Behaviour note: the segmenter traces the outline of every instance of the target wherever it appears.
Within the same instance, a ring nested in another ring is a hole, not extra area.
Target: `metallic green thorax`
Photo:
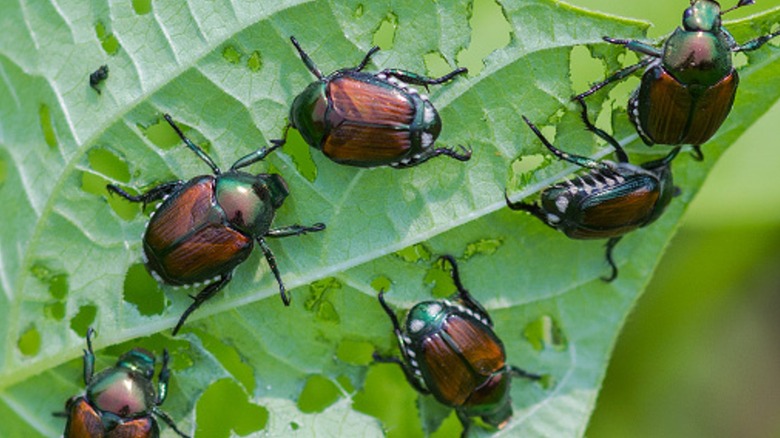
[[[93,377],[87,389],[87,399],[96,407],[102,411],[124,418],[147,415],[156,404],[156,392],[153,380],[155,357],[145,350],[139,349],[134,349],[120,357],[115,367],[107,369]]]
[[[292,126],[299,130],[306,143],[315,147],[319,148],[328,128],[326,124],[325,117],[328,105],[328,98],[326,94],[326,90],[329,78],[313,82],[300,94],[295,99],[291,108],[290,119]]]
[[[289,193],[287,186],[281,176],[274,174],[265,174],[253,175],[242,172],[229,172],[218,177],[216,181],[216,194],[217,204],[224,212],[227,219],[232,226],[252,236],[262,236],[270,227],[275,214],[275,210],[279,208]]]
[[[445,321],[447,316],[452,312],[453,308],[447,302],[441,301],[428,301],[416,304],[409,312],[406,322],[406,333],[413,341],[413,345],[417,341],[426,337],[433,333],[440,331],[442,325]]]
[[[665,45],[663,57],[663,67],[680,82],[689,86],[696,85],[707,87],[715,85],[733,70],[731,50],[735,43],[733,38],[726,30],[721,27],[720,6],[715,2],[708,0],[698,0],[689,8],[685,11],[683,19],[684,28],[677,28],[667,41]]]

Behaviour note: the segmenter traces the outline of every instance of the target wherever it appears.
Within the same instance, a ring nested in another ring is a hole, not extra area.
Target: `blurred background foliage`
[[[722,156],[687,212],[680,230],[668,248],[652,281],[637,305],[617,343],[595,411],[586,434],[590,437],[703,437],[726,436],[755,437],[780,436],[780,344],[777,340],[780,333],[780,293],[780,172],[776,171],[780,160],[776,129],[780,120],[780,104],[774,106]],[[571,4],[611,14],[645,20],[653,24],[649,31],[650,38],[660,38],[678,26],[687,2],[682,0],[646,0],[634,2],[617,2],[610,0],[569,0]],[[755,4],[730,13],[727,20],[742,18],[780,5],[780,1],[759,1]],[[730,2],[721,2],[724,9],[733,6]]]

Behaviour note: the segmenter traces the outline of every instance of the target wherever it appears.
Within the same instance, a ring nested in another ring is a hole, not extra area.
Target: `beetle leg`
[[[190,436],[184,433],[178,429],[175,423],[171,417],[167,413],[156,407],[152,408],[153,413],[160,418],[175,432],[180,436],[184,438],[190,438]]]
[[[445,75],[438,78],[432,78],[428,77],[404,70],[398,69],[385,69],[378,74],[383,74],[387,76],[392,76],[406,83],[424,86],[441,84],[445,82],[449,81],[458,75],[468,73],[467,69],[461,67]]]
[[[532,214],[539,219],[544,223],[548,223],[547,214],[536,204],[532,204],[521,202],[522,201],[514,202],[510,201],[508,195],[505,190],[505,200],[508,207],[512,210],[516,210],[525,211]]]
[[[399,365],[403,372],[407,380],[412,387],[423,395],[431,394],[429,390],[421,385],[420,381],[403,361],[395,357],[389,356],[384,356],[374,352],[372,356],[375,362],[384,363],[394,363]]]
[[[127,192],[116,185],[110,184],[106,186],[108,192],[116,194],[124,198],[129,201],[138,203],[139,202],[143,203],[143,208],[149,203],[161,199],[170,194],[178,190],[184,183],[183,181],[174,181],[159,185],[140,195],[132,195]]]
[[[512,377],[516,377],[525,378],[531,380],[540,380],[544,377],[542,375],[534,374],[517,367],[511,365],[507,367],[509,372]]]
[[[471,427],[472,421],[465,413],[460,410],[456,409],[456,414],[462,425],[463,429],[461,434],[461,438],[466,438]]]
[[[305,234],[309,232],[318,232],[323,230],[327,227],[322,223],[316,223],[311,226],[302,226],[297,224],[269,230],[265,233],[265,237],[272,237],[276,238],[294,236]]]
[[[204,150],[195,144],[188,138],[183,133],[176,123],[172,119],[169,114],[164,114],[163,117],[175,131],[188,148],[189,148],[203,161],[209,166],[216,175],[219,175],[221,172],[219,168]]]
[[[609,143],[614,149],[619,162],[624,163],[628,163],[629,161],[628,156],[618,141],[613,137],[604,131],[592,124],[589,118],[587,106],[583,98],[578,96],[574,98],[580,103],[582,108],[581,117],[588,130],[592,131],[594,133]]]
[[[290,39],[293,44],[297,50],[301,59],[304,63],[308,70],[313,74],[319,79],[323,78],[321,71],[317,68],[307,53],[303,50],[295,37],[291,35]]]
[[[88,386],[93,377],[94,371],[94,366],[95,356],[93,350],[91,341],[91,337],[94,333],[94,329],[89,326],[86,336],[87,348],[84,352],[83,357],[83,378],[86,386]]]
[[[280,296],[285,306],[290,306],[291,299],[286,290],[282,281],[280,273],[278,269],[276,260],[274,255],[270,248],[262,237],[257,237],[257,241],[264,254],[269,266],[275,277],[279,287]]]
[[[285,129],[285,139],[278,139],[270,140],[271,144],[268,148],[264,147],[242,157],[233,164],[230,170],[236,170],[248,166],[264,159],[269,154],[278,148],[284,145],[286,141],[286,135],[287,129]]]
[[[692,150],[691,154],[694,160],[699,161],[703,161],[704,157],[700,147],[700,145],[692,145],[693,152]]]
[[[168,383],[170,376],[170,372],[168,368],[169,358],[169,354],[167,349],[163,349],[163,355],[162,366],[158,375],[158,385],[156,399],[155,404],[159,406],[163,403],[167,396]]]
[[[232,278],[232,270],[230,273],[222,275],[218,281],[211,284],[198,293],[198,295],[193,297],[194,302],[183,312],[172,333],[175,336],[191,313],[195,311],[201,304],[209,299],[226,285]]]
[[[606,282],[611,282],[617,277],[618,273],[618,269],[614,261],[612,253],[615,246],[622,238],[623,236],[615,237],[609,239],[606,245],[606,259],[610,266],[612,271],[610,276],[606,277],[602,277],[602,280]]]
[[[384,356],[374,352],[373,357],[375,361],[385,363],[395,363],[399,365],[403,371],[410,385],[422,394],[430,394],[430,391],[422,386],[420,380],[404,361],[392,356]],[[384,291],[380,291],[378,295],[378,299],[382,307],[391,320],[394,332],[398,340],[400,349],[405,359],[408,361],[410,360],[406,352],[404,338],[399,321],[395,313],[386,302],[384,298]]]
[[[623,46],[627,49],[645,55],[655,58],[661,58],[663,55],[663,50],[643,42],[636,40],[617,39],[608,37],[603,37],[603,40],[609,43]]]
[[[439,260],[447,260],[452,268],[450,274],[458,291],[458,298],[468,307],[473,311],[476,311],[482,318],[486,320],[489,326],[492,327],[493,323],[489,315],[482,305],[475,300],[463,285],[460,278],[458,266],[455,258],[450,255],[442,255]]]
[[[609,84],[623,79],[629,76],[639,69],[648,65],[656,59],[652,57],[645,57],[637,63],[619,70],[604,80],[591,86],[591,88],[584,92],[574,97],[573,99],[581,99],[591,95],[605,86]]]
[[[391,163],[391,166],[398,169],[412,167],[420,164],[432,158],[442,155],[448,156],[459,161],[467,161],[471,158],[472,152],[470,148],[459,145],[458,147],[463,152],[458,152],[454,149],[450,148],[442,148],[430,149],[416,157],[414,157],[401,161],[395,163]]]
[[[614,168],[606,163],[594,160],[588,157],[581,156],[567,153],[557,148],[549,142],[532,122],[527,117],[522,116],[525,122],[541,141],[554,155],[560,159],[585,168],[600,170],[611,170]]]
[[[758,37],[743,44],[734,46],[731,50],[734,52],[738,52],[751,51],[758,49],[770,40],[780,35],[780,30],[770,34]]]

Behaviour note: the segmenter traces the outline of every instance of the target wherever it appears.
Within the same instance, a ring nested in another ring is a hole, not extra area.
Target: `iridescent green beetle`
[[[169,357],[166,349],[163,353],[163,362],[155,386],[152,380],[154,375],[155,356],[147,350],[136,348],[122,355],[115,366],[94,375],[94,362],[95,358],[91,342],[92,328],[87,331],[87,348],[84,352],[84,380],[86,387],[86,394],[73,397],[66,402],[66,409],[68,418],[63,438],[121,437],[130,438],[158,438],[160,433],[155,416],[160,418],[179,435],[185,438],[190,438],[178,429],[171,417],[159,408],[166,398],[170,373],[168,367]]]
[[[291,300],[286,291],[272,251],[265,241],[266,237],[277,238],[300,235],[323,230],[326,226],[320,222],[310,226],[293,225],[272,229],[271,225],[276,212],[290,192],[282,176],[275,174],[251,174],[239,170],[264,158],[284,143],[276,140],[271,148],[262,148],[240,159],[224,174],[206,153],[185,136],[169,115],[165,114],[165,119],[189,148],[212,169],[214,175],[201,175],[186,181],[175,181],[162,184],[140,195],[131,195],[115,185],[108,185],[107,190],[133,202],[148,203],[164,198],[148,223],[143,239],[145,265],[158,281],[176,286],[208,284],[193,298],[194,302],[183,313],[173,331],[174,336],[192,312],[222,289],[231,280],[234,268],[247,259],[256,241],[263,252],[279,287],[280,297],[286,306]]]
[[[389,165],[398,168],[415,166],[442,154],[461,161],[469,160],[472,151],[461,146],[461,153],[449,148],[435,148],[434,143],[443,127],[438,113],[426,96],[419,93],[405,83],[428,86],[444,83],[456,76],[467,72],[466,68],[459,68],[439,78],[430,78],[399,69],[387,69],[375,74],[362,71],[379,47],[372,47],[357,67],[341,69],[327,76],[322,74],[294,37],[290,38],[305,65],[318,78],[295,98],[290,113],[290,126],[295,127],[310,146],[320,150],[329,158],[337,163],[361,167],[371,167]]]
[[[754,3],[754,0],[740,0],[736,6],[722,12],[718,2],[711,0],[692,0],[689,7],[684,12],[682,23],[669,37],[661,49],[640,41],[604,38],[607,42],[623,46],[646,57],[638,63],[620,70],[576,97],[580,99],[589,96],[606,85],[627,77],[642,67],[646,67],[639,87],[631,96],[628,106],[629,116],[646,145],[661,144],[675,145],[692,144],[700,160],[702,156],[699,146],[709,140],[719,128],[729,113],[733,104],[739,80],[738,75],[732,64],[732,53],[756,50],[772,38],[780,35],[780,31],[756,38],[740,45],[721,24],[721,16],[729,11]]]
[[[507,364],[503,343],[494,332],[490,316],[462,285],[455,260],[452,256],[446,255],[441,258],[448,261],[452,267],[451,274],[458,292],[448,300],[441,300],[420,302],[409,310],[404,325],[400,325],[397,316],[384,299],[384,293],[379,293],[378,300],[390,318],[398,340],[403,359],[374,354],[375,361],[395,363],[401,367],[409,383],[422,394],[431,394],[442,404],[455,408],[457,415],[463,426],[463,437],[467,434],[472,422],[471,417],[479,417],[486,423],[500,429],[505,426],[512,414],[510,394],[510,382],[512,377],[521,377],[537,380],[542,377]]]

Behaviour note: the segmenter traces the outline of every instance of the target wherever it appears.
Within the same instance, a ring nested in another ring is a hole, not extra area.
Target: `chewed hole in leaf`
[[[156,146],[164,150],[170,149],[183,144],[181,140],[176,132],[163,117],[159,117],[155,123],[145,127],[140,125],[139,128],[148,139]],[[200,133],[188,126],[175,119],[175,116],[172,116],[177,125],[188,138],[207,153],[210,153],[211,145]]]
[[[134,10],[136,14],[140,15],[144,15],[150,13],[152,9],[152,0],[132,0],[132,5]]]
[[[427,74],[431,77],[438,77],[443,76],[451,72],[453,69],[448,63],[444,57],[440,52],[431,52],[423,55],[423,60],[426,67]]]
[[[160,287],[158,282],[150,275],[143,264],[139,263],[130,266],[125,277],[123,292],[123,299],[127,302],[136,306],[140,314],[147,316],[162,314],[165,307],[165,296]]]
[[[398,251],[393,254],[408,263],[417,263],[422,260],[423,261],[427,261],[431,259],[432,252],[424,243],[420,243],[408,247]]]
[[[310,413],[321,412],[338,400],[341,394],[339,388],[330,380],[320,375],[314,375],[307,380],[301,393],[298,400],[297,405],[300,410],[305,413]]]
[[[45,141],[47,145],[51,148],[55,148],[57,144],[57,140],[55,130],[53,124],[49,107],[45,104],[41,104],[39,108],[39,116],[40,124]]]
[[[0,143],[0,188],[2,188],[8,176],[8,167],[5,152],[2,150],[6,147]]]
[[[508,195],[512,195],[512,191],[528,186],[534,179],[535,172],[542,167],[545,163],[549,161],[549,157],[542,154],[535,154],[531,155],[527,155],[513,160],[510,166],[510,180],[508,186],[510,189]]]
[[[198,335],[206,349],[213,353],[223,367],[236,379],[241,383],[247,393],[253,393],[256,385],[254,370],[242,357],[239,352],[234,346],[229,344],[223,339],[219,339],[205,331],[197,330]]]
[[[91,305],[85,305],[80,307],[76,315],[71,319],[70,324],[71,329],[81,337],[86,337],[87,330],[93,325],[97,312],[97,306],[89,304]]]
[[[348,339],[341,342],[338,346],[336,354],[337,358],[343,362],[355,365],[369,365],[372,361],[372,355],[375,349],[374,345],[369,342],[350,340]]]
[[[377,46],[384,50],[388,50],[393,48],[395,36],[398,26],[398,16],[391,12],[390,11],[380,23],[374,33],[372,42],[374,46]]]
[[[317,177],[317,168],[312,158],[311,148],[303,139],[297,130],[291,129],[288,133],[287,141],[283,147],[282,150],[293,159],[293,163],[297,169],[298,173],[312,183]]]
[[[317,319],[338,324],[340,321],[340,317],[334,305],[329,299],[330,293],[341,290],[343,286],[336,278],[327,278],[317,281],[311,284],[309,288],[309,295],[304,304],[304,308],[308,311],[313,313]]]
[[[239,64],[243,55],[234,45],[228,45],[223,48],[222,53],[223,58],[228,62],[232,64]]]
[[[574,93],[580,93],[585,91],[590,88],[592,84],[598,83],[604,79],[605,67],[603,61],[593,57],[590,50],[584,46],[574,46],[570,52],[570,57],[569,78],[571,82],[571,86]]]
[[[248,69],[253,72],[258,72],[262,67],[262,59],[261,55],[259,51],[255,50],[251,54],[248,58],[246,64]]]
[[[353,398],[353,408],[358,411],[374,417],[381,421],[388,438],[398,438],[414,436],[419,436],[422,428],[419,416],[406,414],[410,412],[416,412],[417,393],[408,383],[400,367],[395,364],[377,364],[370,367],[366,375],[363,387]]]
[[[61,301],[56,301],[46,304],[44,307],[44,313],[45,317],[58,321],[64,320],[66,309],[65,302]]]
[[[95,32],[97,37],[101,43],[103,50],[109,55],[115,55],[119,51],[120,45],[118,40],[114,34],[108,31],[105,25],[101,20],[95,24]]]
[[[507,46],[511,40],[512,28],[500,3],[494,0],[475,0],[471,5],[471,15],[468,23],[471,28],[469,47],[460,51],[457,55],[458,66],[467,67],[470,75],[478,75],[483,69],[485,65],[485,58],[492,53]]]
[[[433,263],[427,272],[424,280],[426,284],[434,284],[431,294],[437,299],[444,298],[448,298],[456,292],[456,288],[450,273],[452,268],[448,263],[442,260]],[[469,286],[463,285],[467,288]]]
[[[466,248],[464,252],[463,259],[468,259],[475,255],[490,255],[496,252],[503,244],[503,239],[499,238],[494,238],[492,239],[483,239],[467,244]]]
[[[559,324],[550,315],[542,315],[542,316],[526,325],[523,334],[535,350],[539,351],[548,348],[558,351],[564,351],[567,347],[567,340]]]
[[[371,281],[371,285],[372,289],[378,292],[391,290],[390,289],[392,285],[392,280],[385,276],[381,275],[376,277]]]
[[[269,418],[269,412],[265,407],[251,403],[246,393],[235,381],[227,379],[220,379],[207,388],[196,404],[197,427],[195,436],[219,438],[229,438],[232,431],[239,435],[244,436],[257,432],[265,428]]]
[[[359,18],[363,16],[364,12],[364,8],[363,4],[358,4],[353,13],[353,18]]]
[[[107,184],[115,182],[126,182],[130,180],[130,174],[128,166],[126,162],[111,151],[105,148],[93,148],[87,155],[89,164],[94,173],[88,171],[82,172],[82,190],[88,193],[100,196],[105,196],[110,206],[119,217],[125,220],[132,220],[138,213],[138,209],[136,205],[127,201],[119,196],[110,196],[106,188]]]
[[[18,340],[17,345],[21,353],[26,356],[36,356],[40,350],[41,342],[41,336],[34,324],[22,333]]]

